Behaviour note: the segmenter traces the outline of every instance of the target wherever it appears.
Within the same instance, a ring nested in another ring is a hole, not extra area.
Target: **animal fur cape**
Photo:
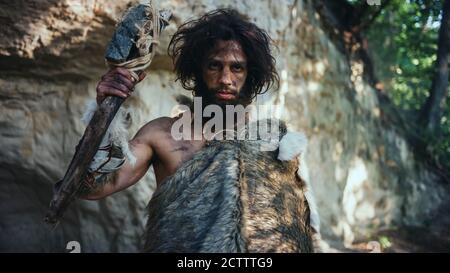
[[[299,168],[298,157],[288,161],[282,161],[277,158],[279,149],[272,151],[260,151],[262,140],[213,140],[205,145],[190,161],[186,162],[156,190],[148,206],[148,220],[144,237],[144,252],[313,252],[313,245],[311,237],[310,212],[305,195],[305,183],[297,173]],[[279,121],[281,137],[286,134],[286,125]]]

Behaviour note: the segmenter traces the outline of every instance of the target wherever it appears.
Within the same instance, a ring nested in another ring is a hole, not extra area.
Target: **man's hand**
[[[121,97],[125,99],[129,97],[134,90],[136,84],[144,79],[146,75],[145,72],[140,72],[139,79],[136,83],[136,81],[128,70],[123,68],[115,68],[110,70],[104,75],[102,77],[96,88],[97,95],[96,99],[99,106],[103,100],[108,96],[117,96]]]

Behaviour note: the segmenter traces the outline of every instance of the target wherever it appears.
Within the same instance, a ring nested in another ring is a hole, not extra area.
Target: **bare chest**
[[[174,174],[178,169],[182,165],[186,162],[190,160],[198,151],[202,149],[205,144],[203,140],[176,141],[170,138],[162,139],[161,142],[154,147],[155,158],[153,162],[153,167],[155,172],[156,180],[158,186],[169,176]]]

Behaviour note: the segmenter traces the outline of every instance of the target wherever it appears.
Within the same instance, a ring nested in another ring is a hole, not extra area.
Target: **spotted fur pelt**
[[[221,141],[215,140],[210,142],[191,159],[182,166],[156,190],[148,206],[148,220],[144,237],[143,252],[313,252],[312,231],[310,223],[310,211],[305,195],[305,183],[297,173],[299,169],[299,159],[295,157],[290,161],[277,160],[279,150],[261,151],[261,140],[227,140]],[[280,121],[281,137],[286,133],[286,126]]]

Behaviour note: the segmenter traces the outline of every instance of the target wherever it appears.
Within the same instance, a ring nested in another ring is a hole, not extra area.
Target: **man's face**
[[[203,62],[202,71],[203,81],[207,88],[206,93],[201,95],[208,101],[206,102],[222,105],[229,104],[234,105],[239,104],[241,92],[245,84],[247,76],[247,57],[242,49],[241,45],[236,41],[231,40],[227,41],[219,40]]]

